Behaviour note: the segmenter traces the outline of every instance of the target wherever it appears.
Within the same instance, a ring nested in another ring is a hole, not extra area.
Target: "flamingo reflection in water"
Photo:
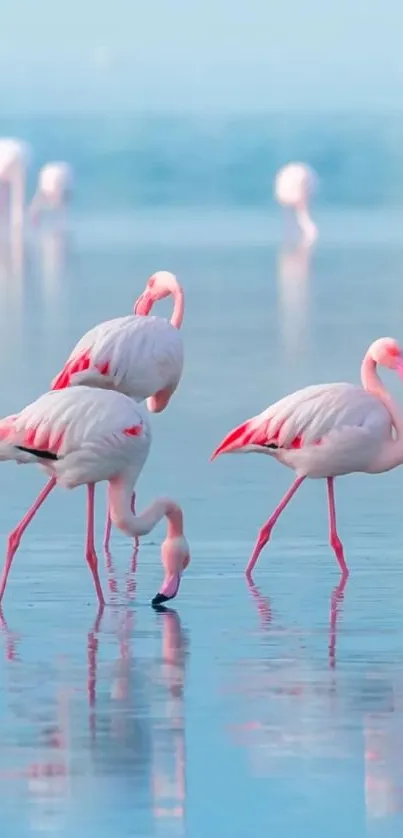
[[[310,292],[312,247],[304,241],[296,246],[286,246],[280,250],[278,258],[277,275],[278,324],[281,331],[283,345],[286,353],[291,355],[296,362],[306,348],[310,337],[309,333],[308,324],[310,301]]]
[[[82,726],[82,691],[64,669],[59,675],[56,695],[52,701],[33,703],[31,688],[29,709],[25,704],[28,671],[20,659],[18,638],[9,629],[1,611],[0,626],[4,636],[8,670],[13,679],[9,695],[22,706],[11,708],[33,733],[34,740],[27,751],[17,738],[14,754],[7,762],[16,768],[0,772],[4,783],[10,781],[10,792],[28,799],[32,829],[59,829],[73,806],[76,810],[84,775],[86,797],[90,785],[99,783],[105,776],[110,794],[117,780],[120,796],[125,785],[130,786],[129,810],[133,808],[133,782],[151,814],[164,830],[168,821],[174,821],[181,834],[185,834],[186,768],[184,690],[186,658],[186,639],[177,613],[161,606],[157,614],[157,636],[162,638],[162,655],[156,654],[151,672],[149,662],[133,657],[131,651],[136,640],[134,608],[112,606],[107,613],[112,615],[112,632],[118,643],[119,655],[105,679],[105,664],[99,665],[101,638],[108,637],[104,627],[105,613],[102,606],[87,637],[86,702],[88,710],[84,733]],[[134,582],[127,579],[127,590],[132,597]],[[24,767],[17,766],[29,752],[29,763]],[[110,587],[117,592],[117,579],[109,578]],[[17,727],[15,718],[10,727]],[[34,717],[39,706],[39,717]]]
[[[152,738],[153,770],[152,778],[153,812],[156,823],[161,825],[161,833],[165,834],[167,823],[175,822],[177,834],[186,835],[186,749],[184,699],[184,684],[188,647],[187,639],[182,629],[179,616],[175,611],[165,606],[160,606],[160,613],[163,634],[162,661],[156,673],[156,679],[161,691],[156,714],[157,719],[153,724]]]
[[[57,298],[60,291],[60,284],[66,276],[67,271],[72,251],[72,241],[71,236],[66,230],[57,229],[43,229],[37,237],[35,241],[36,256],[38,263],[38,269],[43,279],[43,288],[46,293],[45,297],[45,301]],[[61,310],[57,316],[62,317]]]
[[[362,686],[362,698],[367,707],[363,719],[365,779],[365,799],[367,819],[370,823],[403,811],[403,765],[402,761],[403,741],[402,720],[403,700],[401,685],[399,690],[396,678],[391,681],[385,677],[380,666],[368,674]]]
[[[272,652],[284,633],[288,647],[296,641],[296,649],[288,654],[286,662],[281,651],[265,663],[260,659],[255,669],[247,662],[241,662],[242,677],[231,687],[231,694],[247,693],[247,707],[251,717],[248,721],[230,726],[230,734],[236,743],[246,749],[251,758],[254,772],[260,776],[280,776],[282,767],[288,772],[287,760],[301,759],[342,759],[348,761],[354,758],[357,739],[354,732],[351,737],[351,709],[360,716],[354,719],[358,730],[363,732],[363,781],[366,815],[369,822],[403,812],[403,771],[401,758],[403,737],[400,724],[403,696],[398,668],[388,672],[387,664],[369,664],[363,674],[357,676],[356,666],[350,679],[344,666],[340,679],[337,667],[337,638],[347,580],[344,576],[331,594],[328,636],[328,659],[329,675],[306,661],[308,644],[302,640],[299,630],[283,629],[275,625],[270,601],[250,579],[248,584],[257,612],[262,639],[272,635],[270,648]],[[351,695],[358,706],[351,707]],[[245,665],[249,673],[245,677]]]
[[[151,671],[139,669],[131,653],[132,645],[137,642],[134,623],[135,611],[127,608],[120,625],[119,638],[120,656],[115,666],[110,688],[110,702],[115,709],[109,713],[110,723],[97,707],[97,719],[95,727],[93,758],[97,776],[109,770],[112,762],[114,775],[127,773],[127,760],[132,761],[131,772],[137,776],[146,774],[149,778],[150,806],[155,823],[164,834],[168,824],[175,823],[177,834],[184,835],[186,830],[186,766],[184,686],[187,657],[187,640],[176,611],[161,605],[157,610],[157,618],[162,637],[162,654],[155,659]],[[108,748],[99,744],[107,729],[115,744],[113,762]],[[131,598],[134,594],[134,581],[128,577],[126,591]],[[140,718],[133,718],[133,706],[138,708]],[[115,580],[111,579],[112,589],[118,598]]]
[[[339,711],[337,693],[335,689],[333,673],[336,663],[336,641],[342,601],[348,577],[342,577],[330,596],[330,612],[328,634],[328,653],[329,675],[324,681],[323,688],[318,687],[316,670],[301,631],[280,627],[274,623],[272,608],[269,598],[263,595],[250,578],[247,583],[257,612],[262,639],[270,639],[271,658],[265,644],[267,658],[241,662],[242,678],[231,686],[231,693],[247,695],[247,701],[242,700],[241,711],[247,707],[249,719],[232,727],[231,732],[238,743],[245,746],[253,761],[253,768],[260,776],[277,775],[281,766],[286,760],[309,755],[313,757],[331,752],[335,756],[340,756],[342,745],[340,739],[334,735],[334,727],[328,725],[327,715],[338,717]],[[284,656],[283,638],[285,638],[287,651]],[[267,716],[267,720],[261,719],[262,709]],[[245,666],[249,672],[246,678]]]

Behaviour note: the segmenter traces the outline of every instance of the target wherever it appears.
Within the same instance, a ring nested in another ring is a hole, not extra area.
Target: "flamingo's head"
[[[385,337],[379,339],[372,343],[368,351],[368,353],[374,362],[379,365],[396,371],[403,376],[403,352],[395,338]]]
[[[159,591],[151,602],[153,606],[161,606],[170,599],[173,599],[178,593],[183,573],[189,565],[191,559],[189,545],[183,533],[182,524],[182,513],[178,507],[175,513],[177,520],[171,519],[168,529],[168,534],[161,547],[161,557],[165,572],[163,583]]]
[[[269,453],[269,448],[275,448],[275,445],[270,445],[267,431],[268,423],[263,414],[247,420],[228,433],[212,454],[210,460],[214,459],[218,456],[225,453]]]
[[[145,289],[135,303],[134,312],[137,315],[148,315],[154,303],[176,292],[179,286],[175,275],[168,271],[156,271],[148,280]]]

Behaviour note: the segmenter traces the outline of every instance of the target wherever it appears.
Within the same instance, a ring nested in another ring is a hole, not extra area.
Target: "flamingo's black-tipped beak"
[[[181,576],[178,572],[177,574],[170,574],[166,576],[162,585],[162,589],[156,594],[151,603],[153,607],[157,607],[176,597],[180,586]]]
[[[161,593],[157,593],[154,597],[151,602],[152,607],[158,607],[162,605],[166,602],[174,598],[171,596],[166,596],[165,594]]]

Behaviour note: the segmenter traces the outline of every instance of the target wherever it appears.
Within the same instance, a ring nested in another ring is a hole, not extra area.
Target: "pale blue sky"
[[[0,0],[0,105],[42,108],[60,103],[60,107],[159,109],[296,109],[339,108],[360,109],[402,107],[403,79],[403,4],[400,0],[243,0],[123,0]]]

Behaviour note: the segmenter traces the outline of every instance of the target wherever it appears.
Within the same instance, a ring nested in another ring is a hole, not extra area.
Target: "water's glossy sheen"
[[[97,490],[97,536],[103,583],[110,603],[99,620],[90,576],[84,560],[84,490],[55,492],[29,529],[17,554],[4,601],[0,674],[0,821],[5,838],[23,838],[43,832],[70,838],[149,838],[156,835],[196,838],[274,834],[287,838],[400,837],[403,818],[403,669],[403,487],[401,470],[377,477],[354,476],[336,481],[338,522],[352,576],[341,592],[335,559],[327,543],[326,490],[321,482],[306,483],[282,518],[256,569],[254,587],[248,586],[242,573],[257,531],[291,480],[291,473],[263,457],[228,457],[209,464],[210,452],[231,427],[289,391],[312,382],[359,379],[360,359],[372,339],[387,334],[403,339],[403,249],[390,234],[389,217],[381,212],[356,218],[354,228],[345,216],[317,219],[332,234],[323,237],[309,265],[304,254],[280,255],[270,217],[245,225],[223,214],[213,223],[200,215],[192,230],[188,216],[177,221],[167,212],[165,236],[152,235],[127,218],[125,232],[111,225],[106,239],[82,220],[68,246],[49,235],[30,247],[22,277],[12,276],[4,255],[0,270],[1,415],[12,413],[44,391],[78,337],[93,323],[128,312],[147,275],[158,267],[174,270],[186,288],[186,370],[179,390],[165,414],[153,417],[153,449],[138,486],[139,508],[158,494],[170,494],[183,504],[193,560],[172,610],[156,614],[148,605],[161,577],[159,550],[163,526],[141,544],[135,574],[130,576],[131,542],[114,533],[110,590],[101,549],[105,491]],[[2,544],[45,480],[38,468],[0,465],[0,527]],[[389,375],[386,380],[403,403],[402,387]]]

